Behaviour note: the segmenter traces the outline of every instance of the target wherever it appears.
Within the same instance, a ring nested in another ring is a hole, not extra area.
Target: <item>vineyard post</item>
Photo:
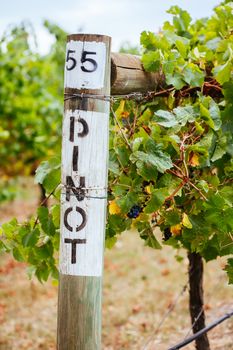
[[[101,350],[101,310],[102,288],[103,255],[107,194],[108,125],[110,102],[100,96],[110,95],[110,37],[101,35],[74,34],[68,36],[66,53],[65,72],[65,97],[63,127],[62,154],[61,222],[60,257],[59,267],[60,271],[59,284],[58,309],[57,350]]]

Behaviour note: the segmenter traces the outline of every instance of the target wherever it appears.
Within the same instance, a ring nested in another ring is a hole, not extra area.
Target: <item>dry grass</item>
[[[179,253],[185,258],[181,263],[177,262],[174,256],[175,252],[170,247],[166,247],[161,251],[155,251],[142,245],[143,243],[135,232],[127,232],[121,236],[115,247],[110,251],[106,251],[105,259],[103,322],[103,341],[105,350],[164,350],[182,340],[188,332],[190,325],[188,310],[188,290],[181,296],[174,310],[166,320],[155,335],[155,331],[163,316],[180,293],[187,280],[187,260],[184,252]],[[44,285],[27,279],[24,265],[14,262],[11,257],[1,256],[0,260],[1,264],[0,271],[0,350],[55,350],[56,328],[57,287],[51,281]],[[233,287],[227,285],[225,274],[222,270],[223,260],[208,263],[205,267],[205,306],[207,318],[207,324],[233,308],[232,301]],[[208,333],[213,350],[228,350],[233,349],[233,321],[232,318]],[[0,209],[0,214],[5,217],[11,215],[12,211],[20,218],[30,214],[36,204],[35,199],[33,203],[26,201]],[[193,344],[184,348],[188,350],[194,349]]]
[[[175,309],[165,321],[157,334],[154,333],[164,314],[180,293],[187,280],[187,260],[183,252],[184,259],[182,263],[178,263],[175,259],[173,250],[167,246],[163,251],[155,251],[144,246],[135,233],[130,232],[124,235],[114,250],[106,253],[104,303],[104,339],[107,349],[144,349],[146,343],[150,343],[145,349],[167,350],[169,346],[174,345],[185,337],[190,327],[188,308],[188,291],[181,296]],[[211,262],[206,265],[205,283],[207,324],[222,315],[232,307],[232,292],[233,288],[228,286],[225,275],[219,266],[223,263],[219,260],[218,262]],[[233,321],[228,321],[211,332],[210,337],[213,349],[233,349]],[[195,349],[192,345],[185,349]]]

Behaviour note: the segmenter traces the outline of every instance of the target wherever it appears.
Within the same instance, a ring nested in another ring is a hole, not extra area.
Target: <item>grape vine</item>
[[[142,100],[120,100],[113,105],[110,117],[109,195],[108,218],[106,234],[106,247],[112,247],[122,232],[131,229],[137,230],[146,245],[159,250],[164,244],[200,253],[206,261],[215,259],[219,256],[229,256],[233,254],[233,204],[232,200],[233,148],[233,82],[232,77],[233,55],[233,2],[225,1],[214,9],[213,15],[209,18],[192,21],[188,13],[175,5],[168,11],[173,17],[173,22],[165,22],[161,31],[156,34],[145,30],[141,35],[141,43],[143,50],[142,61],[146,70],[163,74],[167,83],[154,94],[149,94]],[[57,277],[57,251],[59,247],[59,203],[53,205],[50,209],[39,207],[36,219],[32,218],[27,223],[20,224],[14,219],[2,226],[1,250],[12,252],[15,258],[29,263],[31,269],[41,281],[46,280],[50,274]],[[60,188],[60,159],[52,158],[42,162],[36,172],[36,181],[44,186],[48,195],[59,200]],[[233,284],[233,259],[229,257],[225,270],[229,277],[229,282]],[[163,239],[158,233],[157,227],[163,234]]]
[[[59,63],[58,59],[54,60],[55,53],[59,57],[64,56],[59,53],[59,42],[55,44],[47,55],[40,55],[30,44],[32,41],[36,46],[36,40],[34,36],[32,27],[27,23],[23,23],[15,27],[9,27],[0,40],[0,58],[1,64],[0,87],[0,116],[1,120],[0,133],[0,202],[8,199],[12,199],[14,193],[11,189],[14,183],[13,179],[17,176],[26,176],[34,174],[36,169],[42,160],[49,156],[60,153],[60,145],[59,138],[61,134],[62,106],[62,92],[63,94],[62,81],[63,77],[60,73],[60,66],[64,64],[64,57]],[[66,34],[61,30],[47,22],[44,25],[50,30],[51,34],[59,36],[65,40]]]

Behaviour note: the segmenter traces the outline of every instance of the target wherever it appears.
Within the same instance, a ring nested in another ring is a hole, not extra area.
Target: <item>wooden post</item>
[[[60,269],[58,308],[58,323],[57,350],[101,350],[101,308],[103,257],[107,189],[107,175],[109,102],[98,97],[98,95],[110,95],[110,37],[99,35],[74,34],[68,36],[65,69],[65,97],[62,150],[62,178],[61,211]]]
[[[141,92],[156,91],[157,87],[165,85],[165,79],[163,73],[154,73],[146,72],[143,67],[139,56],[129,54],[113,53],[111,55],[111,94],[116,95],[126,94],[134,92]]]

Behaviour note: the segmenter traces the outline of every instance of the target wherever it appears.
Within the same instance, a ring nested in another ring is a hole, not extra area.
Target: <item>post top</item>
[[[75,34],[71,34],[67,36],[67,42],[72,41],[70,40],[79,41],[88,41],[105,42],[111,42],[111,37],[106,35],[96,34],[82,33],[79,33]]]

